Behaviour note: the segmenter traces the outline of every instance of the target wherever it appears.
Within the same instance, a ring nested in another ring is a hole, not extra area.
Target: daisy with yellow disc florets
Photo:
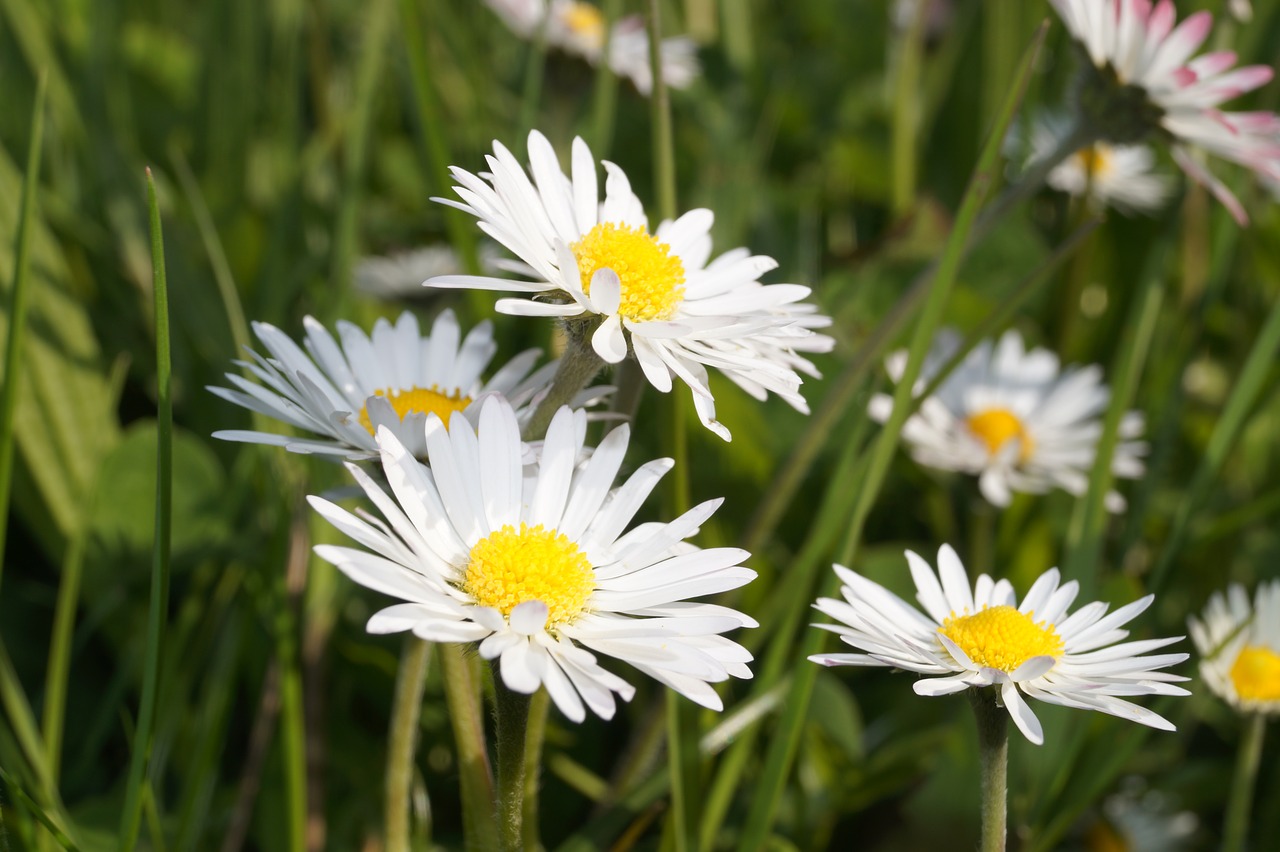
[[[1280,715],[1280,581],[1271,581],[1258,586],[1252,606],[1244,588],[1236,583],[1230,586],[1225,596],[1219,592],[1211,597],[1201,617],[1189,619],[1190,634],[1201,657],[1200,668],[1201,675],[1212,691],[1241,712]]]
[[[838,623],[815,625],[833,632],[862,653],[832,653],[813,655],[810,660],[828,666],[887,666],[929,676],[913,683],[916,694],[933,697],[972,688],[993,688],[1019,730],[1033,743],[1043,743],[1043,729],[1024,697],[1064,706],[1095,710],[1167,731],[1175,727],[1160,715],[1123,699],[1141,694],[1186,695],[1188,691],[1172,683],[1188,679],[1159,670],[1186,660],[1187,653],[1148,654],[1183,638],[1178,637],[1122,642],[1129,634],[1122,627],[1145,610],[1154,600],[1150,595],[1107,614],[1108,604],[1096,601],[1067,614],[1079,590],[1075,580],[1062,584],[1056,567],[1040,576],[1019,605],[1010,582],[981,575],[972,586],[955,551],[945,544],[939,549],[937,574],[919,555],[905,553],[924,613],[881,586],[839,565],[834,569],[842,581],[843,600],[821,598],[814,607]]]
[[[584,463],[585,413],[562,407],[552,419],[538,461],[526,467],[519,426],[512,405],[496,395],[483,402],[476,425],[455,419],[447,430],[438,414],[427,415],[425,435],[430,468],[415,459],[388,428],[379,429],[382,467],[391,495],[355,464],[348,468],[386,521],[363,513],[358,517],[319,497],[308,498],[316,510],[365,549],[324,545],[315,552],[360,584],[404,601],[377,612],[368,623],[370,633],[409,632],[435,642],[475,643],[482,658],[495,661],[503,683],[514,692],[529,694],[544,686],[557,707],[570,719],[581,722],[587,709],[606,719],[615,713],[615,694],[629,701],[635,688],[598,664],[596,653],[620,659],[707,708],[723,708],[712,684],[734,677],[751,678],[749,651],[720,634],[757,623],[735,609],[687,600],[740,587],[756,576],[740,563],[750,554],[737,548],[699,549],[685,542],[716,510],[723,500],[705,502],[669,523],[630,524],[642,503],[672,464],[670,459],[653,460],[637,468],[621,486],[613,488],[630,438],[627,424],[612,430]]]
[[[528,298],[501,298],[496,305],[501,313],[562,318],[575,325],[602,361],[615,365],[633,353],[650,384],[664,393],[671,390],[674,376],[692,389],[695,408],[703,424],[727,440],[729,430],[717,421],[706,368],[715,367],[758,399],[773,392],[801,411],[807,411],[797,370],[813,373],[813,366],[800,353],[830,350],[833,340],[813,331],[830,323],[804,302],[810,288],[794,284],[761,284],[759,277],[777,266],[775,260],[737,248],[712,259],[712,211],[697,208],[650,231],[648,219],[623,170],[607,161],[604,199],[600,200],[596,163],[584,141],[573,140],[571,175],[565,175],[547,138],[535,131],[529,135],[529,173],[506,147],[496,142],[487,173],[479,175],[453,168],[460,202],[437,199],[477,217],[481,228],[520,259],[502,266],[525,280],[476,276],[442,276],[427,281],[428,286],[477,288],[518,293]]]
[[[334,455],[354,459],[372,458],[379,453],[375,433],[384,426],[415,456],[425,456],[424,430],[427,414],[437,414],[447,423],[454,414],[475,419],[479,413],[478,400],[497,393],[512,401],[520,420],[526,420],[552,381],[556,362],[534,369],[540,354],[537,349],[525,350],[483,380],[497,349],[490,322],[481,322],[463,337],[455,315],[446,309],[435,319],[430,334],[421,335],[416,317],[407,311],[394,324],[379,318],[370,335],[348,322],[337,323],[338,340],[315,318],[305,318],[306,335],[301,348],[278,328],[266,323],[253,323],[254,331],[268,352],[268,358],[250,351],[251,362],[241,362],[261,383],[256,383],[232,372],[225,376],[237,389],[210,387],[211,393],[309,434],[306,438],[256,431],[226,430],[213,433],[219,439],[283,446],[292,452]],[[583,391],[574,402],[584,406],[609,390],[597,388]]]

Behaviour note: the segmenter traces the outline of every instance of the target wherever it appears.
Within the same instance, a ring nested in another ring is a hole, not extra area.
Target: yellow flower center
[[[570,247],[577,261],[583,292],[590,295],[590,282],[596,271],[603,268],[612,269],[621,281],[621,298],[618,315],[634,321],[666,320],[670,318],[684,299],[685,272],[681,258],[670,253],[670,247],[648,234],[643,226],[633,227],[602,222]]]
[[[1001,605],[993,607],[985,607],[976,614],[957,616],[953,614],[944,621],[939,633],[949,638],[964,651],[975,664],[1012,672],[1029,659],[1045,655],[1057,657],[1063,652],[1063,643],[1052,625],[1033,621],[1030,616],[1009,605]]]
[[[1230,677],[1240,698],[1245,700],[1268,701],[1280,701],[1280,655],[1268,648],[1261,646],[1246,646],[1238,655],[1230,670]]]
[[[600,11],[593,5],[583,2],[572,2],[562,14],[562,23],[573,33],[586,38],[596,44],[602,44],[604,39],[605,21]]]
[[[428,389],[415,387],[405,390],[382,389],[375,391],[375,395],[386,398],[402,422],[409,413],[420,412],[425,414],[434,413],[440,417],[447,427],[453,413],[465,410],[473,400],[458,393],[446,393],[434,385]],[[376,434],[376,429],[368,416],[367,404],[360,409],[359,422],[371,434]]]
[[[1014,439],[1020,440],[1019,462],[1027,462],[1035,446],[1026,431],[1024,422],[1008,409],[996,408],[982,411],[969,417],[965,423],[970,432],[985,444],[992,455],[996,455],[1008,441]]]
[[[462,588],[480,605],[494,608],[507,615],[521,603],[537,600],[546,604],[549,610],[548,625],[571,622],[583,613],[595,586],[595,576],[591,564],[579,547],[565,535],[539,525],[531,527],[522,522],[518,529],[509,524],[480,540],[471,550]]]
[[[1102,145],[1095,145],[1076,152],[1073,156],[1081,169],[1090,177],[1104,177],[1112,170],[1113,162],[1113,154],[1109,146]]]

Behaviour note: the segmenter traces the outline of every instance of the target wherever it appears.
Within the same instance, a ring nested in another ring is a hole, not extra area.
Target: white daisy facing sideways
[[[732,677],[751,678],[749,651],[720,634],[757,624],[751,617],[726,607],[687,600],[739,588],[757,575],[740,564],[750,554],[737,548],[699,549],[685,542],[716,510],[723,500],[705,502],[669,523],[642,523],[627,529],[644,500],[672,465],[670,458],[651,461],[637,468],[621,486],[613,488],[630,438],[627,424],[613,429],[583,463],[585,412],[562,408],[554,415],[533,474],[522,464],[520,430],[511,404],[496,395],[483,402],[476,427],[455,420],[448,430],[437,414],[428,415],[426,429],[429,467],[416,460],[386,427],[378,431],[382,465],[390,495],[356,464],[347,466],[383,518],[351,513],[320,497],[307,498],[320,515],[365,548],[321,545],[314,551],[359,584],[404,601],[377,612],[366,626],[370,633],[411,632],[433,642],[476,643],[483,659],[495,660],[504,685],[527,695],[544,686],[565,717],[581,722],[587,709],[606,720],[615,714],[615,694],[630,701],[635,687],[598,665],[596,653],[622,660],[706,708],[721,710],[723,703],[711,685]]]
[[[1124,212],[1150,213],[1159,209],[1169,200],[1172,190],[1168,177],[1155,171],[1155,152],[1147,145],[1115,145],[1099,142],[1076,151],[1052,169],[1046,177],[1046,183],[1052,188],[1075,197],[1086,196],[1091,207],[1096,210],[1111,207]],[[1062,123],[1046,118],[1038,123],[1032,135],[1032,162],[1041,160],[1056,150],[1067,129]]]
[[[1275,72],[1264,64],[1234,68],[1238,56],[1231,50],[1214,51],[1191,58],[1209,36],[1213,17],[1204,10],[1191,15],[1175,27],[1177,14],[1172,0],[1050,0],[1069,31],[1084,50],[1096,73],[1084,86],[1079,99],[1084,109],[1102,112],[1091,119],[1104,140],[1123,143],[1136,142],[1153,133],[1170,140],[1172,156],[1187,175],[1208,188],[1243,225],[1249,220],[1234,194],[1198,160],[1192,149],[1199,149],[1241,165],[1259,174],[1280,177],[1280,117],[1269,111],[1230,112],[1219,109],[1220,104],[1270,82]]]
[[[597,5],[581,0],[485,0],[487,4],[517,36],[533,43],[544,37],[546,45],[579,57],[595,67],[601,63],[606,49],[606,19]],[[649,37],[643,18],[638,15],[628,15],[614,22],[608,33],[608,66],[616,75],[631,80],[640,94],[649,95],[654,87],[649,52]],[[695,41],[685,35],[662,39],[660,53],[663,79],[668,87],[680,89],[688,87],[700,73]]]
[[[1014,492],[1041,494],[1058,487],[1076,496],[1084,494],[1102,430],[1101,418],[1111,397],[1097,365],[1062,368],[1056,355],[1042,348],[1026,350],[1019,334],[1011,329],[996,342],[984,341],[975,348],[904,423],[902,435],[915,461],[928,467],[977,475],[980,492],[992,505],[1007,507]],[[1111,470],[1118,477],[1136,478],[1142,474],[1145,444],[1136,440],[1143,432],[1143,416],[1138,412],[1128,412],[1121,421]],[[945,329],[936,336],[916,384],[915,394],[922,393],[961,345],[959,334]],[[892,413],[893,401],[889,395],[876,394],[869,403],[870,416],[883,424]],[[907,353],[900,350],[885,360],[887,373],[896,382],[905,370]],[[1123,511],[1126,501],[1113,491],[1105,497],[1108,510]]]
[[[937,574],[925,560],[909,550],[905,553],[923,612],[876,583],[839,565],[833,567],[842,582],[842,600],[820,598],[814,607],[838,623],[813,625],[832,632],[862,653],[829,653],[810,656],[811,661],[828,666],[885,666],[930,676],[914,682],[913,690],[924,697],[951,694],[970,688],[994,687],[1017,728],[1034,744],[1043,744],[1043,727],[1023,696],[1068,707],[1095,710],[1163,730],[1176,729],[1162,716],[1121,698],[1142,695],[1188,695],[1188,691],[1174,684],[1187,678],[1158,670],[1187,660],[1188,653],[1148,654],[1184,638],[1178,637],[1122,642],[1129,632],[1121,628],[1153,603],[1151,594],[1107,614],[1110,605],[1095,601],[1067,614],[1080,589],[1074,580],[1061,585],[1058,569],[1049,569],[1036,580],[1019,606],[1010,582],[980,575],[972,586],[955,551],[945,543],[939,550]]]
[[[386,426],[416,457],[425,456],[425,417],[432,412],[448,421],[455,412],[473,420],[479,416],[479,401],[498,393],[510,400],[524,421],[551,383],[557,365],[555,361],[534,369],[541,352],[536,349],[524,350],[483,380],[497,349],[491,323],[483,321],[464,336],[453,312],[445,309],[436,318],[428,335],[421,335],[417,317],[406,310],[394,324],[379,318],[370,335],[345,320],[337,324],[338,340],[310,315],[304,319],[306,333],[302,348],[280,329],[258,321],[252,327],[270,357],[250,351],[251,362],[235,362],[251,371],[259,384],[233,372],[225,376],[236,389],[208,387],[217,396],[313,435],[300,437],[248,430],[226,430],[212,433],[218,439],[282,446],[293,452],[332,455],[358,460],[377,456],[376,429]],[[583,406],[608,393],[610,388],[588,388],[574,401]]]
[[[711,210],[694,209],[650,232],[648,219],[623,170],[607,160],[604,200],[600,200],[596,162],[583,139],[573,140],[571,176],[564,173],[549,141],[536,130],[527,139],[532,178],[508,148],[497,142],[487,161],[490,171],[478,175],[453,167],[459,201],[435,199],[477,217],[480,229],[512,252],[520,263],[498,262],[500,268],[525,276],[524,280],[455,274],[429,279],[426,286],[510,291],[529,298],[502,298],[496,304],[498,312],[594,322],[590,343],[603,361],[615,365],[633,353],[651,386],[668,393],[675,377],[690,387],[701,423],[728,441],[730,431],[717,421],[706,368],[715,367],[758,400],[772,392],[807,414],[797,370],[817,375],[813,366],[801,353],[829,351],[835,341],[814,331],[831,323],[803,301],[811,289],[797,284],[762,284],[758,278],[778,265],[773,259],[737,247],[711,260]]]
[[[1212,691],[1238,711],[1245,713],[1280,714],[1280,581],[1274,580],[1258,585],[1252,605],[1244,588],[1238,584],[1230,585],[1225,596],[1221,592],[1213,593],[1200,619],[1189,617],[1190,634],[1200,655],[1200,673]]]

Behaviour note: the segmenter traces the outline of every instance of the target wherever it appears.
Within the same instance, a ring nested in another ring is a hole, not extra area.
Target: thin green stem
[[[549,694],[546,689],[540,689],[532,696],[529,706],[524,758],[523,805],[523,849],[534,850],[539,849],[540,839],[538,813],[542,756],[550,705]]]
[[[534,40],[529,46],[524,73],[524,81],[518,117],[519,123],[517,130],[520,138],[525,137],[534,129],[541,97],[542,82],[545,71],[548,42],[547,35],[550,24],[550,3],[542,7],[548,11],[538,26]]]
[[[495,746],[497,773],[498,828],[504,852],[515,852],[524,848],[525,839],[523,830],[526,754],[526,732],[532,696],[507,688],[495,665],[494,676],[495,698]]]
[[[597,374],[605,363],[592,347],[585,324],[567,325],[569,342],[561,358],[551,386],[532,414],[522,431],[522,436],[526,441],[544,437],[552,419],[559,408],[570,403],[577,395]]]
[[[424,143],[430,174],[442,182],[440,188],[442,196],[447,191],[446,176],[452,160],[445,130],[447,125],[443,117],[438,95],[432,83],[428,53],[429,36],[420,13],[420,0],[400,0],[400,11],[404,37],[398,40],[405,46],[419,127]],[[468,274],[479,274],[480,270],[475,230],[465,213],[445,207],[443,215],[450,242],[459,253]],[[487,294],[479,293],[472,302],[477,306],[489,304]]]
[[[1248,716],[1240,742],[1227,811],[1222,848],[1222,852],[1244,852],[1248,836],[1256,779],[1264,743],[1267,718],[1263,713],[1255,713]]]
[[[82,574],[87,523],[82,523],[80,530],[73,535],[64,556],[55,611],[46,677],[45,700],[42,717],[42,731],[45,744],[46,760],[53,783],[57,785],[60,769],[62,740],[64,731],[66,699],[73,636]]]
[[[168,609],[170,573],[172,480],[172,402],[168,295],[162,230],[153,176],[147,169],[147,185],[151,238],[156,347],[157,403],[157,472],[155,525],[147,638],[143,684],[137,725],[133,741],[124,808],[121,815],[120,844],[121,849],[133,849],[137,839],[145,776],[150,756],[151,741]]]
[[[917,137],[923,100],[919,95],[923,49],[924,21],[930,10],[929,3],[915,3],[909,24],[898,40],[892,104],[892,211],[895,216],[906,215],[914,202],[916,183]]]
[[[456,745],[466,849],[487,852],[499,848],[499,836],[495,809],[494,788],[487,750],[475,661],[465,656],[463,648],[457,644],[447,643],[438,646],[444,689]]]
[[[969,689],[968,695],[976,718],[981,776],[981,809],[982,827],[980,849],[984,852],[1004,852],[1006,847],[1007,823],[1008,713],[998,706],[994,689],[989,687]]]
[[[404,641],[397,676],[388,742],[385,778],[384,827],[387,852],[409,852],[411,835],[410,824],[412,786],[419,720],[431,647],[429,643],[411,635]]]
[[[619,16],[621,9],[621,0],[604,0],[600,10],[604,27],[604,40],[602,45],[601,58],[597,66],[593,94],[593,152],[597,160],[608,158],[613,136],[616,110],[617,78],[610,61],[613,23]]]
[[[661,219],[674,219],[676,214],[676,184],[672,119],[667,85],[662,70],[661,43],[662,39],[661,0],[648,0],[648,29],[651,71],[653,78],[651,97],[652,139],[654,155],[654,176],[657,210]]]
[[[29,289],[30,231],[38,183],[42,145],[47,74],[42,73],[38,81],[34,103],[15,243],[13,272],[10,284],[11,288],[2,390],[0,394],[0,578],[3,570],[15,446],[14,421],[17,408],[19,382],[21,378],[21,356]]]

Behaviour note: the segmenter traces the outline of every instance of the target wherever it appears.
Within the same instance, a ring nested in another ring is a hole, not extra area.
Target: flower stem
[[[561,359],[551,386],[532,414],[522,431],[522,437],[526,440],[542,439],[555,413],[561,406],[571,403],[574,398],[595,376],[605,363],[592,347],[589,337],[590,325],[586,323],[571,323],[567,327],[569,343]]]
[[[501,849],[508,851],[526,849],[523,825],[525,790],[526,749],[527,745],[526,732],[530,714],[531,696],[509,689],[502,681],[500,674],[494,669],[495,699],[498,814],[498,828],[501,840]]]
[[[1255,783],[1265,736],[1266,716],[1256,712],[1248,718],[1241,741],[1229,799],[1222,848],[1223,852],[1243,852],[1247,838]]]
[[[471,660],[466,657],[461,646],[449,643],[438,646],[445,693],[456,744],[466,850],[490,850],[498,848],[498,834],[494,810],[494,790],[487,749],[476,673]]]
[[[1008,734],[1008,714],[997,705],[994,689],[988,688],[974,688],[969,690],[969,698],[975,714],[977,724],[982,785],[982,830],[980,848],[983,852],[1002,852],[1006,849]]]
[[[538,800],[542,751],[545,739],[546,726],[550,703],[549,694],[545,689],[540,689],[530,698],[524,753],[523,808],[523,849],[537,849],[539,844]]]
[[[621,0],[604,0],[600,8],[604,26],[604,39],[601,49],[601,58],[597,67],[593,93],[593,143],[591,147],[597,158],[607,158],[612,141],[616,108],[617,79],[610,62],[613,24],[620,14]]]
[[[417,729],[431,644],[410,635],[405,641],[398,670],[389,736],[385,777],[384,829],[387,852],[407,852],[410,848],[410,798],[417,739]]]

